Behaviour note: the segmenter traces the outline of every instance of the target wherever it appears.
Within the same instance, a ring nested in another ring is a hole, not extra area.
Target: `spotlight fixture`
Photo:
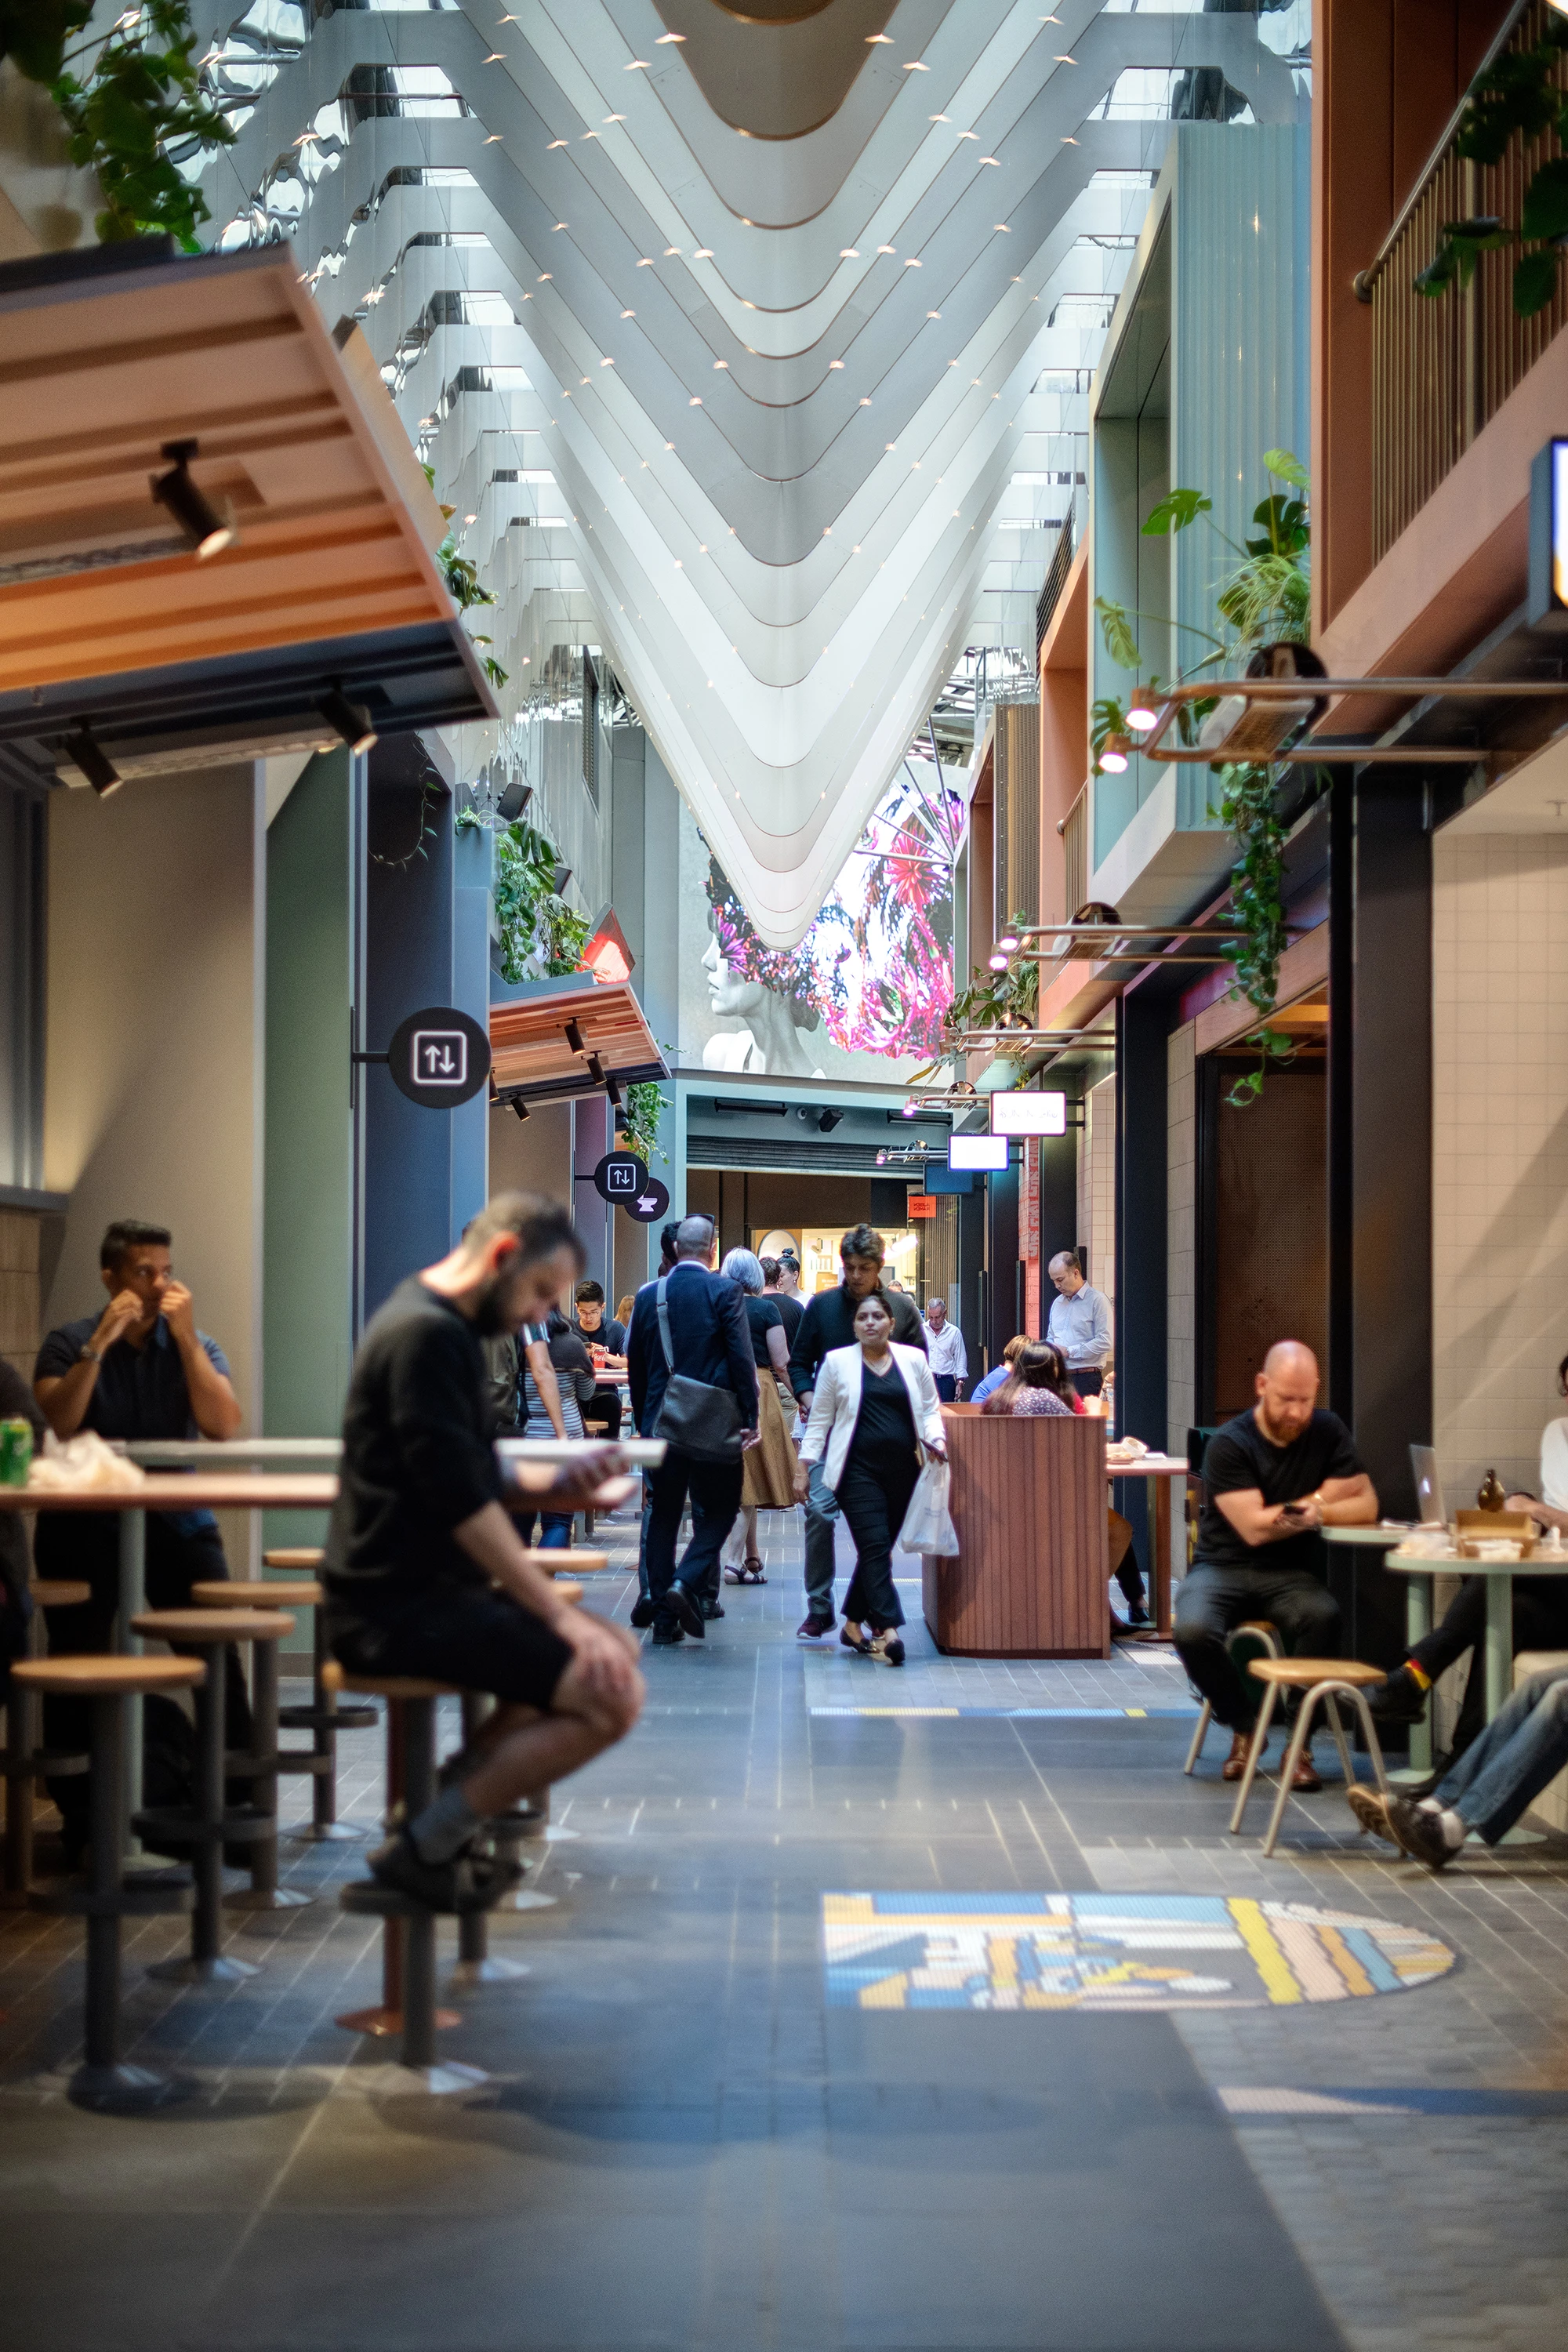
[[[366,709],[350,703],[339,689],[333,688],[320,697],[317,707],[353,752],[368,752],[379,738]]]
[[[107,797],[120,788],[124,781],[96,740],[84,721],[77,732],[67,740],[64,748],[77,767],[100,798]]]
[[[1157,723],[1158,714],[1150,698],[1140,689],[1126,713],[1127,726],[1138,735],[1147,734]]]
[[[612,1076],[605,1078],[605,1091],[608,1102],[612,1109],[618,1110],[622,1108],[623,1097],[619,1085]]]
[[[914,1100],[910,1098],[903,1107],[901,1115],[906,1119],[914,1118],[917,1114],[917,1105]]]
[[[199,444],[195,438],[174,441],[162,445],[162,456],[172,461],[169,472],[149,478],[152,495],[156,502],[165,507],[191,539],[198,561],[207,559],[233,544],[239,535],[230,515],[220,515],[193,480],[189,468],[190,460],[197,454]]]
[[[1005,954],[1009,955],[1016,951],[1020,944],[1018,935],[1007,930],[996,940],[996,947]]]
[[[1128,735],[1114,731],[1106,737],[1099,753],[1099,763],[1101,770],[1107,773],[1119,774],[1125,772],[1133,746]]]
[[[998,951],[992,954],[988,959],[989,968],[998,973],[1006,971],[1008,965],[1008,956],[1005,953]]]
[[[829,1133],[841,1122],[844,1114],[837,1108],[825,1108],[820,1114],[816,1122],[819,1131],[825,1134]]]
[[[531,1114],[527,1104],[520,1096],[512,1099],[510,1106],[516,1118],[521,1121],[527,1120]]]
[[[876,1155],[876,1166],[880,1167],[885,1166],[889,1157],[887,1150],[879,1150]]]

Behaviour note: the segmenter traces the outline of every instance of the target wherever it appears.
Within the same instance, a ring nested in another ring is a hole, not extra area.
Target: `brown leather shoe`
[[[1222,1779],[1228,1782],[1239,1781],[1243,1776],[1253,1735],[1250,1731],[1234,1733],[1230,1750],[1222,1769]]]
[[[1304,1749],[1293,1776],[1291,1785],[1294,1791],[1315,1792],[1321,1790],[1323,1784],[1312,1760],[1310,1751]]]

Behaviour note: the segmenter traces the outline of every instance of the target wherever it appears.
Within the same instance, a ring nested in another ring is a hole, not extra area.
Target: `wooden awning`
[[[629,982],[600,985],[584,973],[551,984],[549,991],[491,1005],[489,1018],[493,1084],[500,1100],[531,1102],[563,1099],[604,1091],[608,1079],[621,1087],[669,1075]]]
[[[0,267],[0,751],[48,772],[82,722],[123,773],[189,763],[193,754],[300,748],[339,740],[317,707],[332,691],[367,710],[377,732],[497,717],[497,709],[433,556],[444,530],[439,510],[363,337],[352,328],[338,343],[284,247],[187,258],[152,240]],[[205,559],[150,482],[170,469],[168,444],[193,444],[187,473],[203,500],[237,525],[237,539]]]

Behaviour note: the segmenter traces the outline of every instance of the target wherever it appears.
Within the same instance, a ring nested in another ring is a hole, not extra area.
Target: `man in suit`
[[[734,1393],[749,1444],[757,1440],[759,1402],[754,1355],[740,1288],[710,1270],[716,1235],[712,1219],[694,1215],[682,1221],[676,1234],[675,1266],[664,1284],[673,1363],[666,1360],[658,1311],[658,1283],[644,1286],[636,1297],[626,1351],[632,1408],[639,1433],[654,1436],[670,1371]],[[706,1619],[722,1614],[717,1601],[720,1550],[741,1505],[742,1461],[701,1459],[671,1445],[661,1466],[650,1475],[646,1555],[655,1645],[672,1645],[687,1635],[704,1639]],[[683,1507],[689,1495],[694,1531],[677,1571],[675,1549]]]

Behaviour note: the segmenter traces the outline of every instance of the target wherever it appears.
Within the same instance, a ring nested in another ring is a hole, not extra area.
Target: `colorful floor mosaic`
[[[1289,1902],[1204,1895],[1040,1893],[949,1895],[837,1893],[822,1897],[827,2005],[871,2010],[938,2008],[984,2011],[1211,2008],[1319,2003],[1411,1990],[1448,1971],[1455,1953],[1424,1930]]]
[[[1111,1719],[1172,1717],[1194,1717],[1200,1710],[1196,1704],[1153,1707],[1069,1706],[885,1706],[814,1705],[808,1709],[813,1717],[867,1717],[922,1718],[990,1717],[1003,1719]]]

